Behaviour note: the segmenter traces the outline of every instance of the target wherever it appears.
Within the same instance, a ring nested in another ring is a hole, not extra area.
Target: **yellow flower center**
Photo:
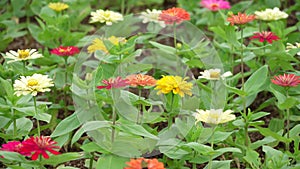
[[[38,83],[39,82],[35,79],[29,79],[28,82],[28,86],[36,86]]]
[[[29,52],[30,51],[23,50],[19,50],[18,53],[19,54],[18,57],[22,59],[26,58],[30,55]]]
[[[212,3],[211,6],[212,9],[215,9],[219,7],[219,4],[215,3]]]
[[[220,72],[211,72],[210,74],[210,78],[213,78],[218,79],[220,76]]]

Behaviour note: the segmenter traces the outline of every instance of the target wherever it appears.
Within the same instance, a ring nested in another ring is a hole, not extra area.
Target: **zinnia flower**
[[[112,36],[107,39],[105,38],[97,38],[92,41],[92,45],[88,46],[87,51],[88,49],[88,53],[92,53],[96,51],[96,50],[100,50],[104,52],[105,53],[109,53],[108,49],[107,48],[104,43],[105,40],[107,40],[114,45],[116,45],[126,43],[126,39],[122,37],[118,37]]]
[[[175,76],[167,75],[169,76],[164,76],[159,80],[157,82],[156,90],[159,90],[157,94],[162,94],[160,93],[166,94],[172,92],[174,93],[172,94],[178,94],[182,97],[184,97],[184,94],[190,95],[191,97],[192,93],[191,91],[192,87],[192,83],[189,83],[186,81],[187,77],[183,79],[179,76]]]
[[[54,141],[49,137],[41,136],[37,136],[35,137],[31,137],[26,140],[25,139],[22,143],[21,151],[25,153],[29,153],[32,154],[31,159],[33,160],[37,160],[40,154],[41,155],[48,160],[49,156],[47,153],[47,151],[55,155],[61,154],[58,151],[60,148],[61,147],[54,145],[58,143]]]
[[[300,43],[296,42],[295,45],[291,44],[292,43],[287,43],[286,50],[287,52],[292,49],[300,49]],[[296,55],[300,56],[300,51],[296,53],[298,54]]]
[[[299,85],[300,83],[300,76],[297,76],[293,74],[284,74],[282,75],[274,76],[273,80],[272,78],[271,81],[272,83],[280,86],[287,87],[295,87]]]
[[[203,76],[199,76],[198,79],[205,78],[203,79],[212,80],[219,80],[221,78],[223,79],[227,77],[232,76],[232,73],[228,71],[221,75],[220,72],[222,71],[219,69],[211,69],[207,70],[204,70],[204,72],[200,72],[200,74]]]
[[[129,84],[134,87],[139,86],[154,86],[156,85],[156,81],[152,76],[141,74],[132,74],[134,75],[130,75],[125,78],[127,79]]]
[[[244,13],[240,13],[239,11],[238,15],[236,15],[232,14],[231,16],[227,18],[227,21],[231,23],[232,27],[234,24],[241,25],[242,25],[252,21],[255,19],[255,15],[248,15]]]
[[[112,25],[112,24],[117,22],[119,21],[123,21],[123,17],[120,13],[108,10],[105,11],[101,9],[97,10],[95,11],[97,12],[91,12],[91,17],[92,15],[90,23],[100,22],[101,23],[105,23],[107,25]]]
[[[255,14],[257,19],[262,20],[269,21],[283,19],[288,17],[288,14],[284,12],[280,11],[278,7],[273,8],[275,9],[269,9],[269,8],[263,11],[256,11]]]
[[[274,34],[271,32],[265,31],[261,31],[263,32],[258,32],[253,35],[255,36],[250,37],[251,41],[253,39],[259,39],[260,42],[266,42],[266,41],[271,44],[272,44],[273,40],[275,41],[279,40],[279,37]]]
[[[207,111],[196,109],[197,113],[194,114],[195,118],[196,118],[196,122],[194,123],[198,123],[200,121],[210,124],[217,124],[226,123],[226,122],[234,120],[236,118],[235,115],[231,114],[234,111],[230,110],[226,110],[224,113],[222,109],[217,109],[205,110]]]
[[[119,88],[124,87],[128,85],[128,81],[127,79],[123,79],[119,76],[114,79],[111,78],[107,80],[102,80],[102,83],[107,84],[103,86],[97,86],[98,89],[102,89],[105,88],[109,90],[110,89],[115,88]]]
[[[67,4],[59,2],[55,3],[49,3],[48,7],[55,11],[59,12],[68,8],[70,7],[67,5]]]
[[[205,8],[206,8],[212,11],[216,11],[224,9],[230,9],[231,7],[229,2],[224,0],[202,0],[200,4]]]
[[[11,50],[4,55],[2,56],[7,59],[12,59],[7,62],[8,64],[14,62],[19,61],[23,61],[31,59],[36,59],[44,56],[41,55],[43,54],[39,54],[36,49],[29,49],[21,50],[19,48],[17,52],[12,50]]]
[[[152,9],[152,11],[149,9],[147,9],[146,12],[141,12],[140,18],[143,19],[142,23],[146,23],[151,22],[158,23],[161,27],[165,27],[166,26],[164,22],[165,21],[160,21],[159,18],[160,14],[162,13],[161,10]]]
[[[35,74],[31,76],[20,76],[22,77],[18,80],[15,80],[14,85],[13,84],[15,92],[14,94],[18,96],[23,95],[31,94],[32,96],[36,96],[38,92],[45,92],[50,91],[50,87],[54,86],[52,79],[48,78],[48,75],[36,74]]]
[[[179,24],[184,21],[186,20],[190,20],[190,16],[188,12],[181,8],[178,8],[174,7],[166,10],[163,10],[161,14],[159,16],[159,20],[166,22],[164,23],[167,24],[172,24],[176,23]]]
[[[72,56],[79,53],[80,52],[78,48],[74,46],[69,46],[63,47],[65,46],[61,46],[57,48],[51,50],[51,54],[54,54],[60,56]]]
[[[11,141],[5,144],[2,144],[2,148],[0,150],[3,151],[16,152],[26,156],[28,156],[31,154],[29,153],[23,152],[21,151],[21,147],[23,146],[21,142],[19,141]]]
[[[140,158],[136,159],[132,159],[128,162],[126,162],[127,165],[128,166],[123,169],[145,169],[143,168],[148,169],[165,169],[164,166],[164,164],[160,162],[156,159],[151,159]]]

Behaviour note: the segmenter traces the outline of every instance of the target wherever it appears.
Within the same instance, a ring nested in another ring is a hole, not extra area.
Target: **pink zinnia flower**
[[[277,85],[285,87],[295,87],[300,84],[300,76],[297,76],[293,74],[286,74],[282,75],[274,76],[273,80],[272,78],[271,81],[271,82]]]
[[[279,40],[279,37],[274,34],[271,32],[265,31],[261,31],[263,32],[258,32],[253,35],[255,36],[250,37],[251,41],[253,39],[259,39],[260,42],[264,42],[266,41],[271,44],[272,44],[273,40],[275,41]]]
[[[167,24],[172,24],[176,23],[179,24],[184,21],[186,20],[190,20],[190,16],[188,12],[185,10],[181,8],[178,8],[174,7],[166,10],[163,10],[159,17],[159,20],[164,21],[166,25]]]
[[[102,86],[97,86],[98,89],[102,89],[104,88],[109,90],[110,89],[115,88],[119,88],[124,87],[128,85],[128,81],[127,79],[123,79],[119,76],[114,79],[111,78],[107,80],[102,80],[102,83],[107,84]]]
[[[130,75],[125,78],[128,79],[128,84],[129,82],[130,86],[136,87],[137,86],[152,86],[156,85],[156,81],[152,76],[140,74],[132,74],[134,75]]]
[[[31,157],[32,160],[37,160],[40,154],[41,155],[48,160],[49,156],[47,153],[47,151],[55,155],[57,155],[61,153],[55,150],[59,150],[60,148],[61,147],[57,146],[54,145],[58,143],[54,141],[49,137],[41,136],[37,136],[35,137],[31,137],[26,140],[22,142],[21,152],[26,154],[31,153],[29,154],[33,153]]]
[[[77,47],[73,46],[69,46],[63,47],[65,46],[61,46],[57,48],[51,50],[51,54],[54,54],[60,56],[72,56],[79,53],[80,51]]]
[[[200,4],[205,8],[206,8],[212,11],[216,11],[224,9],[230,9],[231,7],[229,2],[224,0],[202,0]]]
[[[255,15],[246,15],[248,14],[238,12],[238,15],[236,15],[232,14],[231,16],[227,18],[227,21],[231,23],[232,26],[236,24],[238,25],[242,25],[252,21],[255,19]]]
[[[3,151],[17,152],[23,155],[28,156],[31,154],[29,153],[23,152],[21,151],[22,143],[19,141],[11,141],[7,143],[2,145],[2,148],[0,150]]]

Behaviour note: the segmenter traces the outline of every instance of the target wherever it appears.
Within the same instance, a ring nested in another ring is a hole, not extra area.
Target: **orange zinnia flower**
[[[232,27],[234,24],[241,25],[242,25],[252,21],[255,19],[255,15],[248,15],[244,13],[240,13],[239,11],[238,15],[231,14],[231,16],[227,18],[227,21],[231,23]]]
[[[167,24],[172,24],[176,23],[179,24],[183,21],[186,20],[190,20],[190,16],[188,12],[181,8],[178,8],[174,7],[166,10],[163,10],[159,17],[159,20],[164,21],[166,25]]]
[[[128,80],[128,84],[131,84],[129,85],[135,87],[138,86],[152,86],[156,85],[156,81],[152,76],[140,74],[132,74],[134,75],[130,75],[125,78]]]
[[[143,168],[152,169],[165,169],[164,166],[164,164],[160,162],[156,159],[151,159],[140,158],[136,159],[132,159],[128,162],[126,162],[127,165],[128,166],[123,169],[145,169]]]

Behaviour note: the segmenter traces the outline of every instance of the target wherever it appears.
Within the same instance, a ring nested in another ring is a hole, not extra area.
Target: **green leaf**
[[[248,148],[246,152],[246,156],[243,157],[243,160],[244,158],[247,162],[248,163],[250,164],[252,168],[257,169],[259,169],[260,163],[260,161],[259,154],[255,151]]]
[[[293,97],[288,97],[284,102],[278,105],[278,108],[282,110],[289,109],[297,105],[298,103],[299,105],[299,103],[298,99],[297,99]]]
[[[96,169],[120,169],[125,167],[126,166],[126,162],[129,161],[129,158],[126,158],[114,155],[104,155],[100,157],[97,162],[97,166]]]
[[[150,133],[146,130],[140,125],[135,124],[131,124],[127,123],[129,124],[123,124],[119,126],[116,126],[116,127],[125,132],[128,133],[135,135],[138,135],[143,136],[148,138],[152,138],[152,139],[156,140],[160,139],[158,137]]]
[[[6,80],[5,80],[0,77],[1,87],[2,85],[2,90],[4,89],[6,93],[7,97],[10,101],[12,101],[14,97],[13,93],[14,93],[12,86],[12,84]]]
[[[232,160],[226,160],[222,161],[212,161],[212,167],[211,165],[212,169],[228,169],[230,168],[230,164]],[[210,164],[207,164],[204,169],[208,169]]]
[[[189,147],[202,154],[208,154],[208,153],[213,151],[213,149],[209,146],[202,144],[201,144],[197,142],[189,142],[189,143],[182,145],[185,146]]]
[[[271,136],[279,141],[284,142],[290,142],[290,140],[284,137],[283,137],[280,135],[272,131],[268,128],[263,128],[256,125],[253,125],[254,127],[258,129],[261,134],[265,136]]]
[[[139,64],[135,64],[127,65],[129,66],[125,67],[125,71],[130,74],[132,73],[136,73],[146,71],[148,71],[153,67],[152,64],[145,64],[137,63]]]
[[[85,144],[80,147],[80,148],[86,152],[100,152],[106,154],[110,153],[109,152],[105,150],[100,146],[94,142],[90,142],[90,143]]]
[[[267,81],[268,77],[268,66],[266,65],[264,65],[251,75],[249,79],[246,81],[244,85],[245,91],[249,95],[255,94],[262,90],[262,88]]]
[[[35,116],[33,117],[35,118],[42,121],[49,123],[51,119],[52,116],[50,114],[44,113],[39,113]]]
[[[164,52],[168,53],[169,54],[175,54],[176,53],[176,49],[172,47],[158,43],[153,41],[149,41],[149,43],[156,47],[160,49]]]
[[[5,160],[15,161],[16,162],[22,162],[20,163],[25,162],[27,161],[25,157],[20,154],[15,152],[1,151],[0,152],[0,156],[2,156],[6,159]]]
[[[247,94],[247,93],[241,90],[234,87],[232,87],[228,85],[225,83],[224,84],[228,90],[234,92],[234,93],[239,95],[242,96],[246,96]]]
[[[54,131],[53,132],[50,137],[55,137],[63,135],[72,131],[80,126],[80,122],[77,116],[77,113],[73,113],[72,115],[66,118],[58,124]]]
[[[45,159],[40,162],[44,165],[53,165],[55,166],[62,163],[70,161],[79,159],[83,158],[83,153],[76,152],[73,152],[69,153],[65,153],[57,155],[51,155],[49,159]]]
[[[252,121],[256,120],[262,117],[269,115],[271,113],[265,112],[258,112],[253,114],[252,114],[249,120]]]

